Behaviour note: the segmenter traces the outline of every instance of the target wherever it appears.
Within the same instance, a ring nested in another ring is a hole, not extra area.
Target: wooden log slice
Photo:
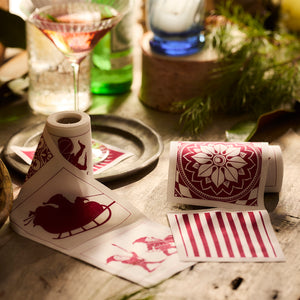
[[[146,32],[141,40],[142,56],[142,80],[139,98],[145,105],[158,110],[170,112],[173,111],[173,103],[180,101],[187,100],[200,95],[209,79],[209,72],[215,67],[217,56],[215,52],[205,47],[198,53],[190,56],[173,57],[156,54],[150,48],[149,42],[153,35],[151,32]]]
[[[0,158],[0,228],[5,222],[9,214],[12,207],[13,197],[13,192],[11,179],[9,173],[4,164],[2,160]]]

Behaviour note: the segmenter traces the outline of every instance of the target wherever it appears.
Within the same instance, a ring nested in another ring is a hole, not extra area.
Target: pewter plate
[[[159,157],[163,150],[163,144],[159,134],[139,120],[133,119],[127,119],[122,117],[111,115],[91,115],[92,137],[102,142],[122,149],[133,153],[133,155],[101,173],[93,176],[101,182],[107,182],[129,176],[138,172],[154,163]],[[23,174],[28,172],[29,166],[11,150],[11,146],[29,147],[37,144],[45,125],[44,122],[23,129],[13,136],[8,142],[3,151],[3,156],[6,162],[14,169]]]

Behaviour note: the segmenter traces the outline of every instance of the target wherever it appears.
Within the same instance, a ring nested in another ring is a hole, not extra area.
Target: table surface
[[[147,289],[42,245],[20,236],[13,231],[9,225],[9,219],[0,230],[0,299],[164,299],[276,299],[295,300],[300,299],[299,227],[300,207],[300,157],[299,153],[300,139],[300,117],[280,120],[271,126],[263,128],[253,139],[257,141],[265,141],[281,146],[284,160],[284,174],[282,191],[275,195],[266,195],[266,204],[269,209],[271,221],[286,258],[286,262],[280,263],[200,263],[177,274],[154,287]],[[216,116],[210,125],[198,136],[180,132],[179,115],[161,112],[145,107],[138,98],[141,82],[141,50],[136,42],[134,54],[134,80],[131,92],[120,96],[93,96],[93,105],[89,111],[90,115],[108,113],[129,118],[136,118],[153,128],[161,135],[164,145],[164,150],[158,161],[145,170],[127,178],[105,184],[130,202],[152,220],[168,226],[166,214],[174,208],[167,201],[167,186],[170,140],[225,141],[224,129],[229,128],[239,120],[240,116]],[[22,128],[44,121],[46,116],[32,114],[25,97],[0,108],[0,146],[4,145],[10,137]],[[11,169],[9,169],[17,190],[24,180]],[[141,25],[136,26],[137,42],[143,32]]]

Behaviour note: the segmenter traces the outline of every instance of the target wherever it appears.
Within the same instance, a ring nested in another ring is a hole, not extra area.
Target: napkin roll
[[[261,143],[241,142],[237,143],[223,142],[196,142],[188,141],[186,142],[171,142],[168,187],[168,193],[170,201],[180,203],[213,207],[225,207],[227,208],[237,206],[240,208],[264,208],[264,204],[263,193],[278,193],[281,189],[283,177],[283,163],[281,150],[279,146],[266,143]]]
[[[37,149],[26,177],[26,181],[51,161],[55,160],[57,166],[67,165],[71,168],[75,168],[81,172],[83,176],[89,176],[93,174],[92,169],[92,161],[91,128],[90,117],[86,113],[77,111],[62,111],[50,115],[47,119],[42,135],[38,144]]]
[[[78,169],[91,175],[92,173],[92,167],[91,126],[89,115],[83,112],[77,111],[64,111],[56,113],[49,116],[46,123],[45,129],[56,146],[62,157],[67,160]]]
[[[269,162],[267,175],[266,180],[265,189],[264,189],[266,193],[276,193],[280,192],[282,186],[283,176],[283,161],[282,154],[280,146],[276,145],[269,145]]]

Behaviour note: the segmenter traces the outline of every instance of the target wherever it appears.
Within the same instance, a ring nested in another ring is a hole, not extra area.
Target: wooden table
[[[207,300],[228,299],[232,300],[255,299],[272,299],[295,300],[300,299],[300,256],[299,251],[300,179],[300,118],[280,121],[256,135],[255,140],[266,141],[282,146],[284,163],[284,175],[282,191],[279,195],[266,195],[266,203],[270,211],[271,220],[286,258],[285,263],[199,263],[152,288],[146,289],[103,271],[92,266],[22,237],[15,233],[9,226],[9,220],[0,231],[0,299],[73,299],[183,299],[203,299]],[[140,49],[136,43],[135,52],[135,61],[134,82],[130,93],[118,97],[110,96],[94,96],[94,101],[89,113],[93,114],[110,113],[116,115],[138,119],[150,126],[160,134],[164,143],[164,150],[158,162],[141,172],[125,179],[107,183],[107,186],[129,201],[152,220],[168,226],[166,213],[172,210],[172,205],[167,202],[167,185],[170,141],[177,140],[221,141],[225,139],[224,128],[230,128],[240,117],[217,116],[211,125],[198,136],[194,136],[182,133],[179,129],[179,116],[150,109],[144,106],[138,98],[141,81]],[[5,144],[10,137],[22,128],[32,125],[39,121],[45,120],[45,116],[34,115],[29,108],[25,98],[0,108],[0,146]],[[10,168],[11,175],[16,183],[22,184],[22,179]],[[142,29],[137,26],[137,36],[141,37]],[[280,201],[275,209],[277,199]]]

